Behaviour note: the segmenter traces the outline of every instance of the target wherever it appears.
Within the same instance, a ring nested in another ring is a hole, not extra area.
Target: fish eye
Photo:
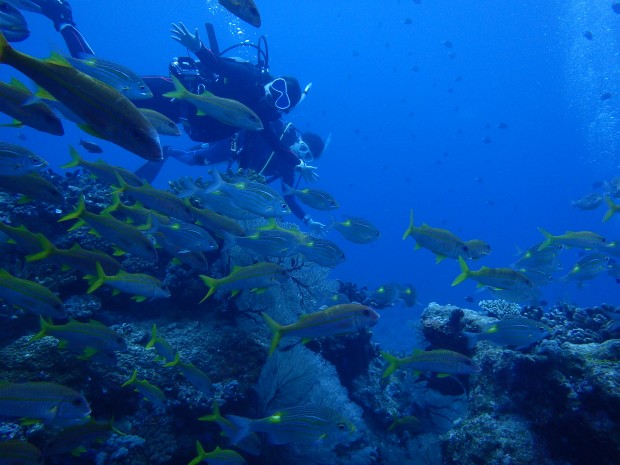
[[[369,316],[370,314],[370,313],[368,309],[366,309],[363,311],[363,315],[365,316]]]
[[[83,400],[80,398],[79,397],[72,399],[71,402],[72,405],[77,407],[83,405]]]
[[[12,10],[11,9],[10,6],[6,3],[2,3],[0,6],[0,11],[4,12],[8,12]]]
[[[141,92],[145,92],[147,91],[147,87],[143,85],[140,85],[139,88]]]
[[[337,425],[338,429],[343,430],[347,427],[346,426],[344,423],[340,423]]]

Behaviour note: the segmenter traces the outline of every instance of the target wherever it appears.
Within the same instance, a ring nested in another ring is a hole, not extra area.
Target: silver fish
[[[337,411],[327,406],[310,404],[286,408],[274,413],[270,416],[262,419],[252,419],[230,415],[226,416],[238,429],[235,436],[230,439],[233,444],[241,440],[254,432],[262,432],[267,434],[268,442],[272,444],[286,444],[290,443],[309,444],[314,444],[324,440],[337,441],[354,432],[356,428],[350,421]]]
[[[35,172],[47,166],[48,162],[39,156],[24,147],[6,142],[0,142],[0,176],[20,176]]]
[[[545,325],[539,322],[525,318],[507,318],[494,323],[485,325],[481,333],[463,332],[467,339],[469,348],[473,347],[478,341],[487,340],[498,345],[523,349],[547,337],[550,333],[550,329]]]
[[[117,63],[91,55],[87,55],[82,59],[67,57],[67,59],[72,66],[78,70],[116,89],[129,99],[134,100],[148,99],[154,96],[142,78],[128,68]]]
[[[333,267],[341,263],[345,260],[345,254],[336,244],[328,240],[309,236],[297,249],[297,252],[301,253],[306,259],[322,266]]]
[[[61,120],[45,102],[36,100],[33,93],[22,83],[13,77],[9,83],[0,82],[0,111],[14,118],[14,122],[6,125],[9,126],[19,127],[25,125],[53,135],[63,135],[64,131]]]
[[[30,33],[27,23],[23,15],[15,5],[11,2],[0,0],[0,30],[9,42],[19,42],[24,40],[29,37]]]
[[[1,382],[0,387],[0,415],[5,417],[24,418],[38,420],[48,424],[60,426],[82,423],[87,421],[91,410],[86,399],[76,391],[66,386],[50,382],[33,382],[21,383]]]
[[[268,186],[264,184],[242,179],[235,182],[225,182],[217,171],[213,170],[211,172],[215,182],[207,188],[206,192],[215,192],[220,191],[229,196],[237,207],[266,218],[277,217],[283,216],[290,213],[290,209],[280,194]]]

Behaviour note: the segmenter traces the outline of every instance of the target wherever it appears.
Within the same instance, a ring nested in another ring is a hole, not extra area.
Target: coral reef
[[[598,464],[615,464],[620,453],[620,342],[615,318],[620,310],[607,305],[583,308],[562,304],[548,310],[496,300],[482,301],[478,310],[431,303],[411,326],[425,338],[424,350],[446,349],[470,356],[481,369],[479,374],[446,376],[438,370],[399,370],[384,378],[385,362],[370,330],[304,341],[288,338],[270,358],[268,354],[271,334],[260,313],[265,312],[284,325],[319,309],[329,296],[359,302],[369,301],[370,292],[361,286],[330,280],[330,269],[308,261],[300,254],[277,257],[257,254],[238,246],[226,246],[218,235],[219,251],[207,252],[208,275],[219,279],[228,275],[233,266],[268,261],[282,265],[289,277],[282,285],[234,294],[220,290],[200,304],[207,290],[197,271],[160,251],[156,261],[128,255],[117,258],[128,273],[147,273],[166,283],[173,297],[140,303],[104,287],[89,295],[84,273],[49,260],[27,261],[28,245],[1,244],[0,266],[15,276],[45,285],[62,299],[67,317],[86,323],[92,318],[114,331],[125,341],[126,350],[100,352],[85,358],[51,336],[29,341],[40,329],[40,316],[2,302],[0,312],[4,332],[0,347],[0,379],[16,382],[51,381],[77,389],[90,403],[93,419],[113,421],[118,432],[110,432],[103,442],[90,444],[83,455],[60,454],[46,457],[46,464],[80,465],[85,464],[127,465],[188,463],[195,455],[195,442],[199,439],[206,450],[233,446],[219,424],[197,420],[214,413],[215,404],[222,414],[258,418],[283,408],[312,403],[337,409],[355,425],[355,434],[340,442],[312,445],[292,444],[274,445],[262,436],[257,456],[240,449],[248,463],[365,464],[389,465],[407,463],[444,464],[511,464],[588,465],[595,449]],[[80,176],[61,177],[50,172],[45,176],[63,192],[65,204],[53,205],[41,201],[20,205],[15,196],[1,195],[8,207],[2,212],[2,222],[44,234],[57,247],[67,249],[75,244],[113,254],[113,243],[79,228],[69,232],[59,220],[84,195],[89,210],[100,212],[112,201],[108,187]],[[516,350],[483,340],[472,347],[462,332],[480,333],[490,323],[522,316],[545,325],[547,337]],[[2,417],[0,440],[17,439],[30,442],[43,450],[59,428],[41,424],[27,425]],[[156,358],[155,350],[146,348],[156,323],[158,336],[170,346],[176,360]],[[141,388],[163,393],[165,400],[159,403],[135,385],[121,387],[135,372]],[[190,364],[206,376],[203,384],[190,382],[182,368]],[[242,221],[244,230],[250,231],[265,224],[264,220]],[[302,234],[295,226],[280,222],[280,227]],[[413,346],[396,355],[409,356]]]

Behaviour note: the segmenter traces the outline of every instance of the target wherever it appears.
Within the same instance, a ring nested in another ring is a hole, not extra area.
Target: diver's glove
[[[300,171],[303,179],[309,183],[318,181],[319,176],[315,171],[319,168],[307,164],[302,160],[300,160],[299,164],[295,166],[295,170]]]
[[[173,40],[175,40],[185,47],[194,54],[199,51],[202,45],[198,32],[198,28],[195,29],[195,33],[192,35],[183,23],[179,21],[179,24],[172,23],[171,36]]]
[[[304,222],[313,232],[323,234],[326,227],[326,225],[322,223],[312,220],[310,214],[306,214],[303,220]]]

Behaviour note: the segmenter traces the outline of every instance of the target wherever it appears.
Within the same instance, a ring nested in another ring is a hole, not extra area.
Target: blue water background
[[[287,117],[302,129],[333,136],[321,162],[319,188],[330,191],[342,204],[334,218],[350,215],[367,218],[381,230],[381,240],[366,246],[345,241],[333,230],[327,235],[346,251],[347,261],[333,270],[332,277],[372,288],[387,282],[411,283],[419,290],[420,310],[430,301],[468,305],[464,297],[491,298],[487,292],[476,293],[474,281],[450,287],[460,268],[452,259],[438,264],[427,250],[413,251],[414,242],[400,240],[413,207],[416,222],[450,229],[464,239],[482,238],[493,246],[493,253],[469,266],[510,266],[520,251],[542,240],[538,226],[558,235],[567,230],[591,230],[620,241],[620,214],[603,224],[604,207],[589,213],[572,208],[570,202],[592,191],[592,183],[620,175],[620,15],[613,12],[608,1],[516,1],[408,0],[337,2],[322,0],[279,1],[257,0],[264,23],[259,31],[237,20],[213,1],[117,1],[73,0],[74,19],[98,55],[125,64],[141,74],[167,74],[169,58],[186,53],[169,35],[170,23],[182,21],[191,28],[198,27],[205,41],[204,22],[214,22],[221,47],[267,35],[272,73],[296,75],[302,83],[314,83],[307,99]],[[620,306],[620,288],[610,276],[602,275],[582,286],[558,282],[545,287],[543,297],[552,303],[560,299],[581,306],[609,303]],[[67,144],[76,144],[84,134],[68,122],[62,139],[31,130],[1,129],[2,139],[25,145],[57,166],[69,160]],[[35,14],[26,13],[33,35],[15,48],[43,58],[53,50],[66,53],[65,44],[47,19]],[[155,185],[165,188],[167,180],[187,175],[206,175],[207,169],[183,166],[171,159]],[[105,161],[134,169],[143,161],[104,141]],[[185,138],[163,138],[162,143],[187,148],[192,142]],[[579,258],[577,250],[561,254],[566,270]],[[4,80],[18,73],[2,66],[0,76]],[[317,211],[313,219],[329,224],[330,216]],[[398,307],[395,314],[412,315],[417,311]],[[613,94],[609,101],[599,98],[605,91]],[[583,35],[587,29],[594,35],[590,42]],[[243,52],[245,58],[254,59],[254,53]]]

